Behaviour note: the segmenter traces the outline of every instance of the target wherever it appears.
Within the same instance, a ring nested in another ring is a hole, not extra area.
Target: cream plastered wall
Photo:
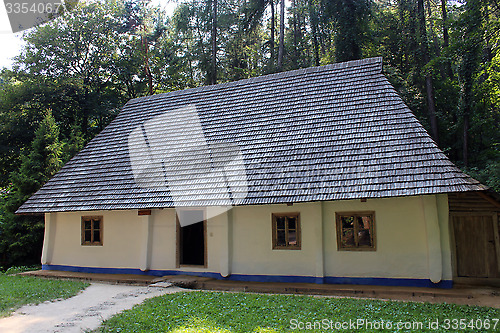
[[[85,267],[118,268],[131,268],[147,270],[178,270],[198,272],[220,272],[221,257],[227,257],[227,250],[221,254],[219,249],[224,249],[223,243],[227,244],[227,232],[228,216],[225,212],[210,219],[207,223],[207,267],[185,267],[177,268],[176,217],[175,209],[155,209],[150,216],[138,216],[137,210],[76,212],[70,212],[46,214],[46,227],[42,264],[63,265]],[[81,216],[103,216],[103,246],[81,246]],[[218,208],[208,208],[210,212]],[[222,261],[227,267],[227,259]],[[146,226],[149,222],[149,231]]]
[[[291,206],[283,205],[239,206],[210,218],[207,223],[207,267],[176,267],[176,222],[174,209],[154,209],[151,216],[137,216],[137,210],[121,211],[80,212],[46,214],[46,240],[44,244],[45,264],[113,268],[137,268],[157,270],[176,270],[221,273],[224,277],[233,274],[258,275],[280,275],[322,277],[326,276],[339,277],[429,278],[450,280],[452,275],[448,225],[448,207],[446,195],[380,199],[357,200],[295,204]],[[376,251],[337,251],[335,212],[375,211]],[[301,250],[273,250],[271,213],[299,212],[301,224]],[[102,214],[104,223],[103,234],[103,246],[81,246],[81,216]]]
[[[281,275],[304,276],[315,276],[316,266],[315,256],[317,246],[315,224],[321,220],[321,203],[304,203],[291,206],[283,205],[248,206],[233,208],[233,230],[232,273],[252,275]],[[301,250],[272,250],[272,213],[284,213],[286,212],[300,212],[301,236]]]
[[[90,267],[112,267],[123,268],[138,267],[141,251],[141,231],[137,215],[137,211],[95,211],[91,212],[80,212],[54,213],[46,215],[46,226],[47,220],[51,220],[50,230],[54,239],[52,251],[48,254],[46,259],[48,264]],[[103,246],[81,246],[81,216],[103,216]]]
[[[358,200],[341,201],[324,203],[324,232],[323,236],[324,248],[324,276],[343,277],[374,277],[397,278],[417,278],[426,279],[430,277],[432,270],[441,270],[441,279],[448,280],[452,278],[448,226],[448,207],[446,195],[435,196],[377,199],[368,199],[365,203]],[[335,212],[351,212],[354,211],[375,211],[375,219],[376,251],[338,251],[337,246],[335,219]],[[426,224],[425,210],[430,210],[431,218],[433,211],[433,201],[435,206],[435,221],[430,221],[431,227],[434,222],[436,228],[431,229]],[[432,260],[441,255],[441,262],[434,264],[440,267],[435,267]],[[438,237],[434,244],[429,244],[433,235]],[[433,252],[437,247],[440,253]],[[431,259],[431,267],[428,266]]]

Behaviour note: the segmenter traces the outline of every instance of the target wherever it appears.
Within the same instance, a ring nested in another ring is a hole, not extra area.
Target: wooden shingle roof
[[[286,72],[222,84],[178,91],[130,100],[114,120],[35,194],[19,208],[18,213],[36,213],[70,211],[129,209],[174,207],[169,189],[139,186],[134,177],[129,154],[128,139],[132,131],[151,119],[163,115],[175,120],[178,115],[175,110],[191,105],[196,108],[207,144],[225,142],[238,146],[242,154],[249,193],[238,203],[243,205],[390,197],[485,190],[486,187],[462,172],[442,153],[382,73],[382,58],[371,58],[362,60]],[[220,205],[217,190],[205,199],[200,192],[186,190],[176,204],[185,206]],[[170,162],[181,170],[185,161],[171,157]],[[180,126],[179,130],[189,134],[189,128]],[[157,122],[157,131],[161,134],[162,124]]]

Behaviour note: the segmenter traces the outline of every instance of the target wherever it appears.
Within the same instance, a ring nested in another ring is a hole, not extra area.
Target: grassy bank
[[[46,301],[51,300],[68,298],[75,295],[81,290],[89,285],[83,282],[75,281],[51,280],[28,276],[14,275],[20,270],[10,269],[4,273],[0,273],[0,317],[6,316],[16,309],[26,304],[37,304]]]

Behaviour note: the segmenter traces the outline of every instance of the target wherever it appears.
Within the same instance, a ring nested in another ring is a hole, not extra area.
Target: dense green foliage
[[[51,280],[28,276],[14,275],[18,270],[11,269],[4,273],[0,273],[0,317],[7,316],[13,311],[22,306],[28,304],[38,304],[45,301],[59,299],[63,299],[71,297],[75,295],[81,290],[87,287],[87,283],[77,281],[57,280]]]
[[[36,131],[29,153],[21,156],[21,165],[19,169],[11,172],[11,183],[0,202],[0,252],[3,256],[3,265],[10,265],[17,263],[23,263],[36,264],[41,255],[44,225],[43,216],[23,216],[15,215],[15,212],[24,201],[54,175],[62,165],[62,145],[59,140],[59,129],[49,109],[45,114]]]
[[[291,329],[291,319],[303,322],[319,321],[326,319],[335,322],[345,322],[351,320],[363,319],[373,321],[391,321],[395,326],[397,322],[420,322],[427,323],[439,319],[441,323],[447,318],[488,319],[500,318],[500,310],[491,308],[454,305],[355,299],[284,295],[265,295],[241,293],[201,292],[171,294],[147,300],[142,304],[121,313],[104,322],[100,332],[205,332],[209,333],[222,332],[226,333],[269,332],[313,332],[338,331],[334,329],[325,329],[307,330]],[[344,331],[371,331],[364,329],[348,329]],[[433,330],[401,330],[406,331],[430,332]]]
[[[494,0],[427,1],[421,0],[293,0],[288,8],[280,7],[280,0],[183,0],[170,17],[145,0],[90,0],[80,2],[74,10],[53,21],[25,33],[26,47],[18,57],[12,70],[0,71],[0,196],[0,264],[7,265],[37,259],[41,237],[40,217],[14,217],[15,209],[48,179],[57,169],[108,124],[125,102],[131,98],[214,83],[219,83],[282,71],[374,56],[383,56],[385,73],[443,151],[464,170],[500,192],[500,9]],[[36,130],[43,125],[53,134],[41,142]],[[54,123],[42,125],[50,109]]]

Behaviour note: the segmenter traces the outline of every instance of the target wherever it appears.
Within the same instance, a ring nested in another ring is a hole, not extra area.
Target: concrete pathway
[[[0,333],[19,333],[24,332],[35,333],[50,332],[79,333],[98,328],[101,323],[115,314],[132,307],[137,304],[142,303],[145,299],[162,295],[187,290],[181,288],[159,283],[164,287],[117,285],[93,283],[79,294],[69,299],[32,305],[24,306],[16,311],[9,317],[0,319]]]

